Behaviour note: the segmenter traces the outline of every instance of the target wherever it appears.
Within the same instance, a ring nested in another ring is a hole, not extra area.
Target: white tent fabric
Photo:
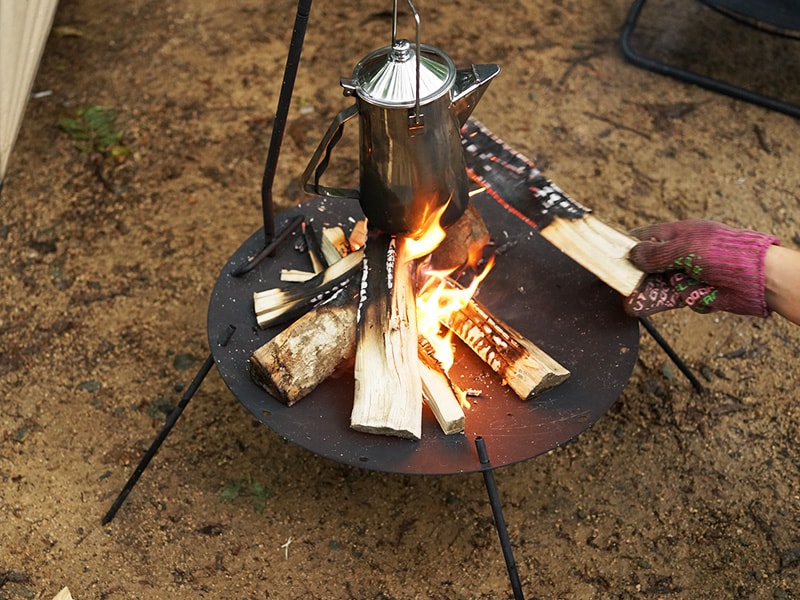
[[[51,28],[58,0],[0,0],[0,187],[5,176],[13,146],[16,140],[47,37]]]

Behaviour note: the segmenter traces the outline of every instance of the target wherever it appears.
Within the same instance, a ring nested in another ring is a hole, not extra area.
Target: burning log
[[[472,264],[477,264],[476,257],[471,253],[480,253],[491,241],[489,232],[478,210],[469,203],[463,215],[454,223],[447,228],[445,238],[431,255],[430,265],[434,270],[451,271],[460,267],[467,263]]]
[[[443,432],[447,435],[463,432],[465,425],[465,415],[459,398],[463,393],[443,370],[440,364],[426,349],[424,340],[421,340],[419,347],[420,370],[423,398],[433,413]]]
[[[416,311],[413,280],[413,263],[403,257],[404,238],[382,234],[371,234],[368,238],[364,250],[360,303],[358,309],[355,366],[355,394],[350,427],[359,431],[384,434],[419,440],[421,434],[422,412],[422,390],[417,353]]]
[[[357,284],[353,281],[320,306],[304,315],[287,328],[258,349],[250,356],[250,371],[252,379],[274,396],[289,406],[303,398],[334,372],[341,364],[353,358],[355,351],[356,329],[356,315],[358,303]]]
[[[254,294],[257,321],[263,328],[302,315],[296,322],[254,352],[249,361],[252,380],[290,407],[318,386],[340,366],[355,356],[356,391],[350,425],[356,430],[420,439],[423,401],[428,404],[446,435],[464,430],[463,392],[452,382],[443,367],[429,352],[426,340],[418,338],[412,264],[403,257],[403,239],[373,233],[364,248],[352,252],[307,282]],[[527,399],[556,385],[568,377],[570,373],[537,346],[493,316],[477,302],[473,301],[444,322],[493,368],[520,397]],[[468,247],[484,247],[488,235],[478,212],[471,209],[446,232],[459,241],[455,245],[440,244],[431,260],[451,268],[467,262]],[[447,279],[451,288],[459,285]],[[356,273],[363,266],[361,278]]]
[[[570,372],[520,333],[490,314],[488,310],[473,298],[461,310],[451,313],[443,323],[453,332],[488,365],[503,378],[504,382],[523,400],[527,400],[562,383],[569,377]],[[447,282],[456,287],[456,282]]]

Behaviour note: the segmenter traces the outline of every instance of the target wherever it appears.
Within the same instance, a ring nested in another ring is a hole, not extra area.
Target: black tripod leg
[[[111,507],[102,520],[102,524],[107,524],[113,519],[151,460],[155,455],[206,376],[214,364],[213,357],[210,353],[177,405],[169,415],[165,424],[150,446]]]
[[[484,439],[478,435],[475,441],[480,462],[483,467],[483,475],[491,506],[495,524],[499,537],[515,600],[524,600],[516,564],[513,554],[513,550],[510,541],[507,527],[503,515],[492,467],[488,455]]]
[[[645,317],[640,317],[639,320],[648,332],[661,347],[672,361],[690,382],[698,393],[704,393],[705,389],[683,361],[660,334],[649,320]]]

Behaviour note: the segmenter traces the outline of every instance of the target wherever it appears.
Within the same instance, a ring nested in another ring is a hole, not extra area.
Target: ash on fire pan
[[[253,416],[282,437],[318,455],[353,466],[394,473],[438,475],[473,472],[512,464],[537,456],[571,440],[596,422],[618,398],[632,371],[638,351],[639,331],[637,321],[624,313],[619,295],[571,260],[484,192],[471,200],[481,214],[501,254],[488,277],[481,284],[477,298],[498,317],[522,333],[573,373],[566,382],[530,401],[522,402],[489,368],[464,345],[459,345],[451,376],[461,388],[481,390],[466,413],[465,434],[444,435],[430,410],[425,409],[421,441],[414,441],[353,431],[348,425],[355,391],[352,369],[333,376],[296,404],[289,408],[252,382],[248,368],[249,355],[278,333],[282,328],[258,329],[253,309],[253,293],[282,285],[279,279],[280,268],[305,268],[307,257],[293,250],[292,238],[278,248],[274,257],[241,278],[232,275],[236,267],[260,250],[264,234],[258,230],[237,250],[221,272],[211,297],[208,314],[208,335],[214,361],[228,388]],[[319,230],[326,226],[344,225],[361,214],[354,201],[317,198],[281,215],[285,224],[300,212]],[[482,437],[491,454],[491,465],[482,464],[474,440]]]

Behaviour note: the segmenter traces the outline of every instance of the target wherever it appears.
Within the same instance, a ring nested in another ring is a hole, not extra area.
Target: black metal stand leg
[[[493,514],[495,524],[499,537],[509,576],[515,600],[524,600],[516,564],[513,554],[513,550],[510,541],[507,526],[503,516],[496,484],[484,439],[478,435],[475,441],[480,462],[483,467],[483,476]]]
[[[305,34],[312,4],[312,0],[299,0],[296,15],[294,27],[289,49],[275,118],[262,181],[262,207],[265,236],[265,245],[271,241],[275,233],[274,224],[274,204],[272,194],[272,187],[277,167],[278,158],[283,137],[304,41]]]
[[[111,507],[102,520],[102,524],[107,524],[113,519],[151,460],[155,455],[204,379],[214,364],[213,357],[210,353],[177,405],[170,414],[164,426],[150,446]]]
[[[645,317],[640,317],[640,322],[678,368],[690,382],[698,393],[704,393],[705,389],[683,361],[660,334],[652,323]]]

